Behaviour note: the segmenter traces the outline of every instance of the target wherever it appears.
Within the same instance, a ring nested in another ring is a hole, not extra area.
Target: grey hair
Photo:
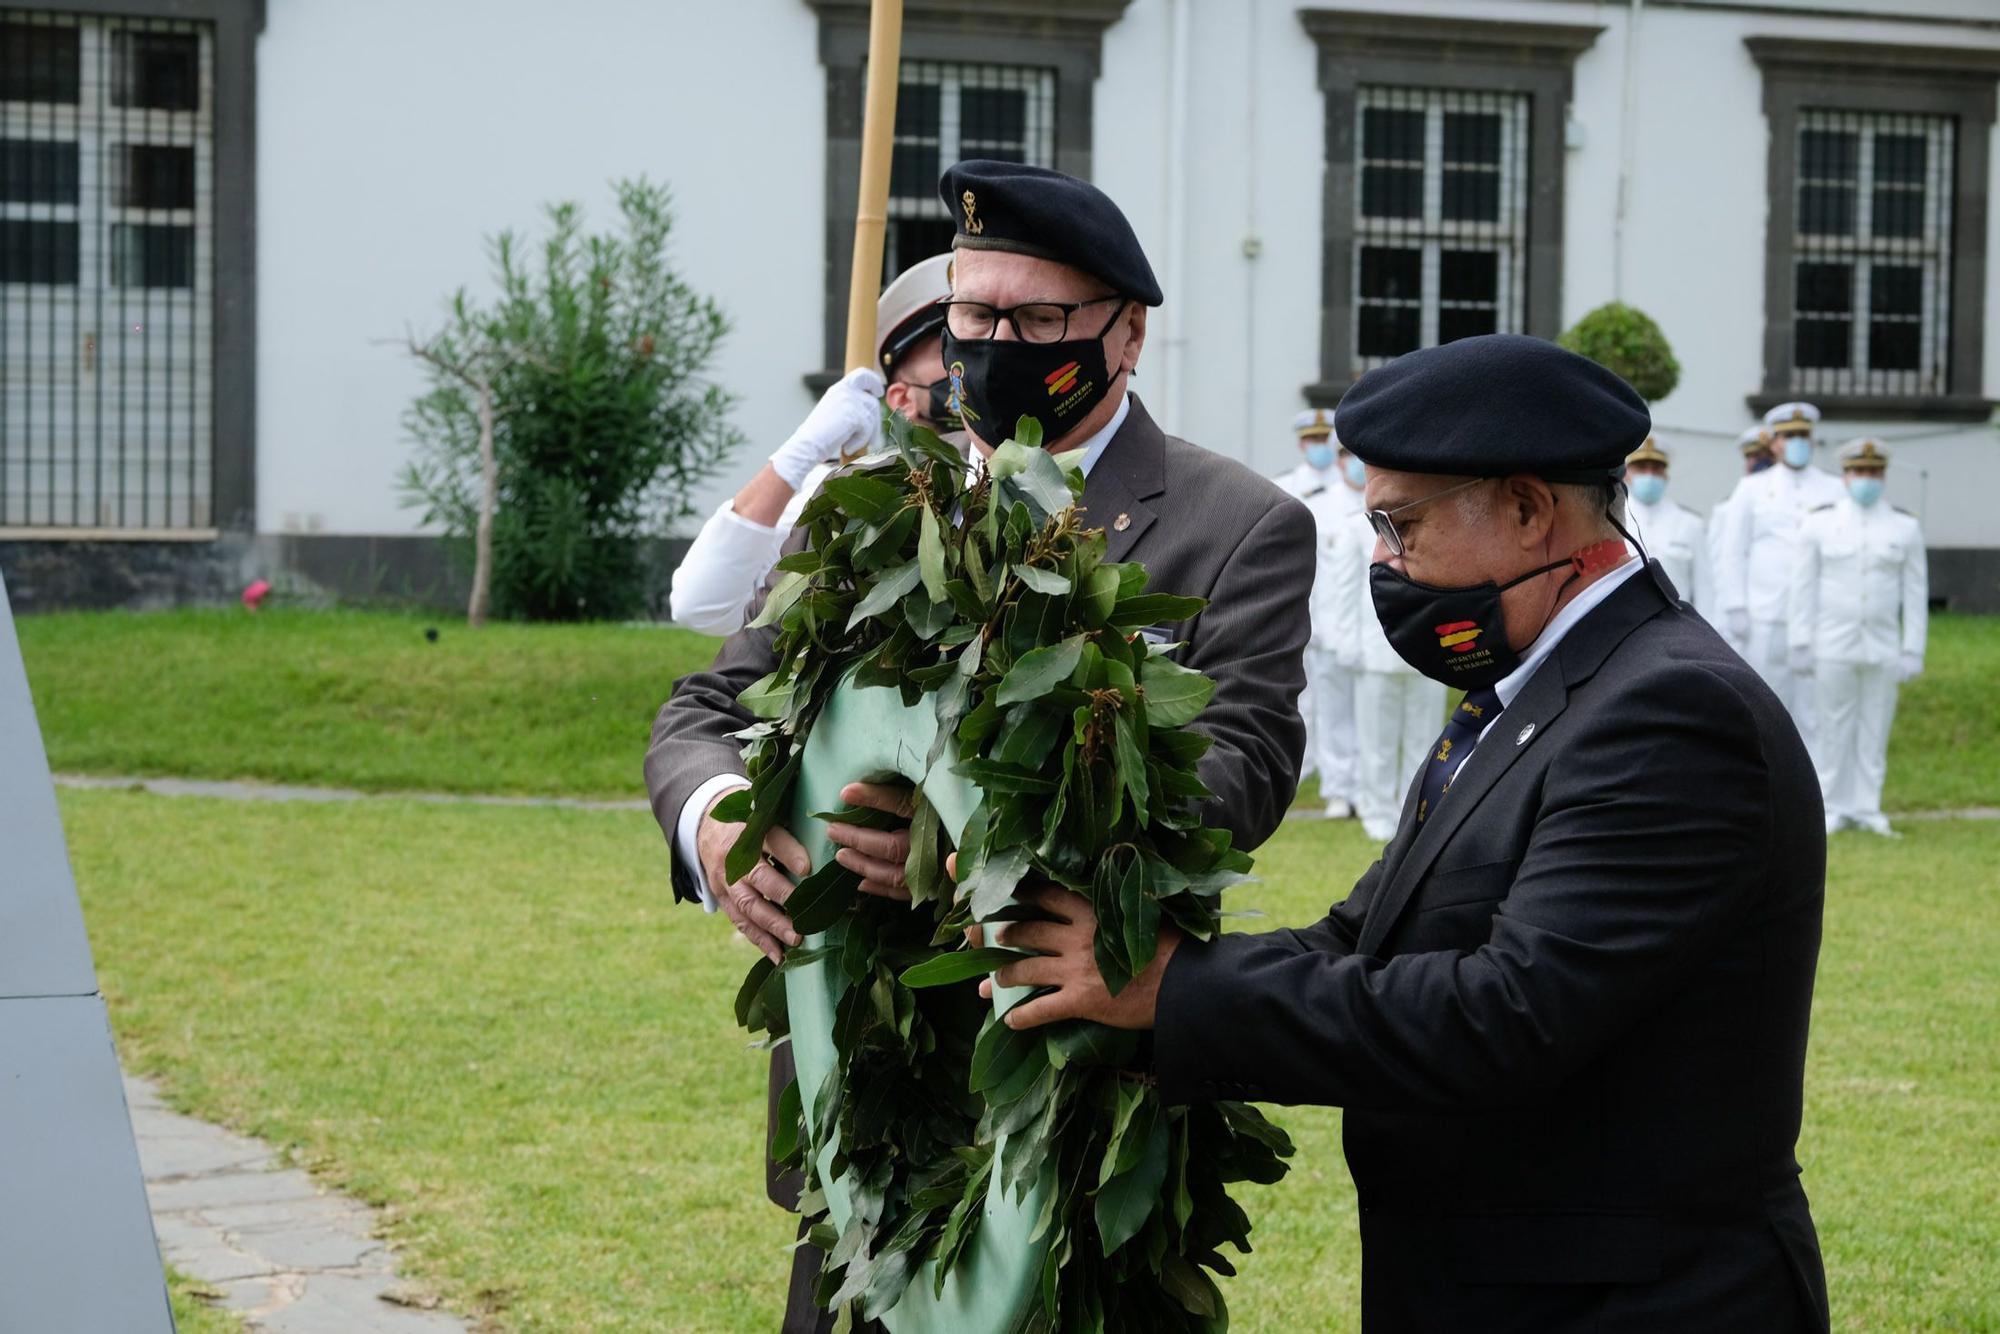
[[[1598,520],[1598,527],[1608,535],[1626,523],[1625,491],[1617,481],[1608,478],[1603,482],[1579,483],[1549,483],[1558,501]],[[1452,497],[1459,522],[1469,527],[1480,526],[1492,518],[1495,507],[1495,493],[1492,487],[1470,487]]]

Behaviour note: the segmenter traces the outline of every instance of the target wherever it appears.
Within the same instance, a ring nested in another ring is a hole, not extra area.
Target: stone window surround
[[[1797,127],[1802,110],[1945,114],[1957,120],[1954,184],[1950,341],[1945,395],[1820,395],[1813,400],[1827,415],[1883,420],[1985,421],[1992,407],[1982,387],[1991,134],[2000,69],[2000,50],[1750,35],[1743,40],[1764,78],[1763,105],[1770,132],[1767,174],[1768,214],[1765,254],[1765,326],[1763,384],[1745,400],[1755,413],[1793,398],[1793,219],[1795,214]]]
[[[1056,71],[1055,168],[1088,180],[1092,166],[1094,85],[1100,69],[1102,33],[1125,12],[1130,0],[909,0],[905,8],[901,58],[910,61],[1034,66]],[[823,368],[805,373],[804,382],[816,395],[838,377],[845,346],[845,321],[858,191],[868,20],[866,0],[804,0],[819,16],[819,55],[826,72],[826,152]]]
[[[255,43],[265,24],[265,0],[33,0],[24,7],[82,17],[158,18],[211,23],[213,27],[215,94],[214,125],[213,423],[211,509],[217,529],[249,534],[256,528],[256,278]],[[108,535],[97,529],[78,530],[77,538],[100,539]],[[61,539],[63,529],[37,529],[38,538]],[[133,538],[153,537],[143,530],[130,530]]]
[[[1321,334],[1319,380],[1303,387],[1308,404],[1332,408],[1354,380],[1351,339],[1357,98],[1361,85],[1517,92],[1530,97],[1528,273],[1523,332],[1550,339],[1560,332],[1565,135],[1575,59],[1595,42],[1603,27],[1437,17],[1307,8],[1298,15],[1318,49],[1318,83],[1325,97],[1325,148],[1322,198]]]

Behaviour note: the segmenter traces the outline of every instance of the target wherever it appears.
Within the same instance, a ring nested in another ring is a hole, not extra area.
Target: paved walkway
[[[589,810],[649,811],[649,803],[642,799],[589,799],[560,797],[405,791],[368,792],[352,789],[318,787],[231,780],[205,780],[57,774],[53,778],[58,787],[101,789],[141,789],[157,795],[210,797],[229,800],[329,802],[364,801],[411,801],[434,804],[461,804],[516,807],[550,807]],[[1972,807],[1966,808],[1891,813],[1892,821],[2000,820],[2000,807]],[[1292,807],[1285,819],[1315,821],[1326,818],[1317,803]]]
[[[464,1334],[470,1327],[452,1315],[428,1309],[396,1277],[393,1252],[375,1236],[373,1212],[358,1202],[322,1189],[302,1170],[281,1167],[268,1145],[168,1110],[149,1081],[127,1077],[126,1093],[163,1259],[222,1292],[224,1305],[244,1316],[252,1329],[277,1334]]]

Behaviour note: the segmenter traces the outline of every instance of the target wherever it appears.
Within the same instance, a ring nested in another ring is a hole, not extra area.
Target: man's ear
[[[1555,525],[1555,496],[1552,488],[1543,479],[1530,475],[1517,475],[1507,479],[1502,501],[1508,520],[1515,525],[1517,541],[1524,550],[1542,545]]]
[[[890,381],[886,387],[885,400],[889,407],[914,421],[918,417],[915,388],[901,381]]]
[[[1134,301],[1127,309],[1127,336],[1118,365],[1113,368],[1114,375],[1120,370],[1129,374],[1135,370],[1145,340],[1147,321],[1147,307]]]

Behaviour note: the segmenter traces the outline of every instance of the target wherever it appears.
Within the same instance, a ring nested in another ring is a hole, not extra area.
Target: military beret
[[[1560,482],[1605,481],[1620,474],[1628,455],[1648,437],[1652,423],[1644,400],[1617,374],[1550,341],[1519,335],[1493,333],[1407,353],[1362,376],[1337,404],[1335,428],[1344,447],[1373,467],[1438,475],[1497,476],[1525,473]]]
[[[1128,220],[1109,197],[1090,183],[1058,171],[1018,163],[973,159],[956,163],[943,173],[938,191],[955,224],[954,249],[995,249],[1025,254],[1065,264],[1094,276],[1121,295],[1147,306],[1160,306],[1163,295]]]

